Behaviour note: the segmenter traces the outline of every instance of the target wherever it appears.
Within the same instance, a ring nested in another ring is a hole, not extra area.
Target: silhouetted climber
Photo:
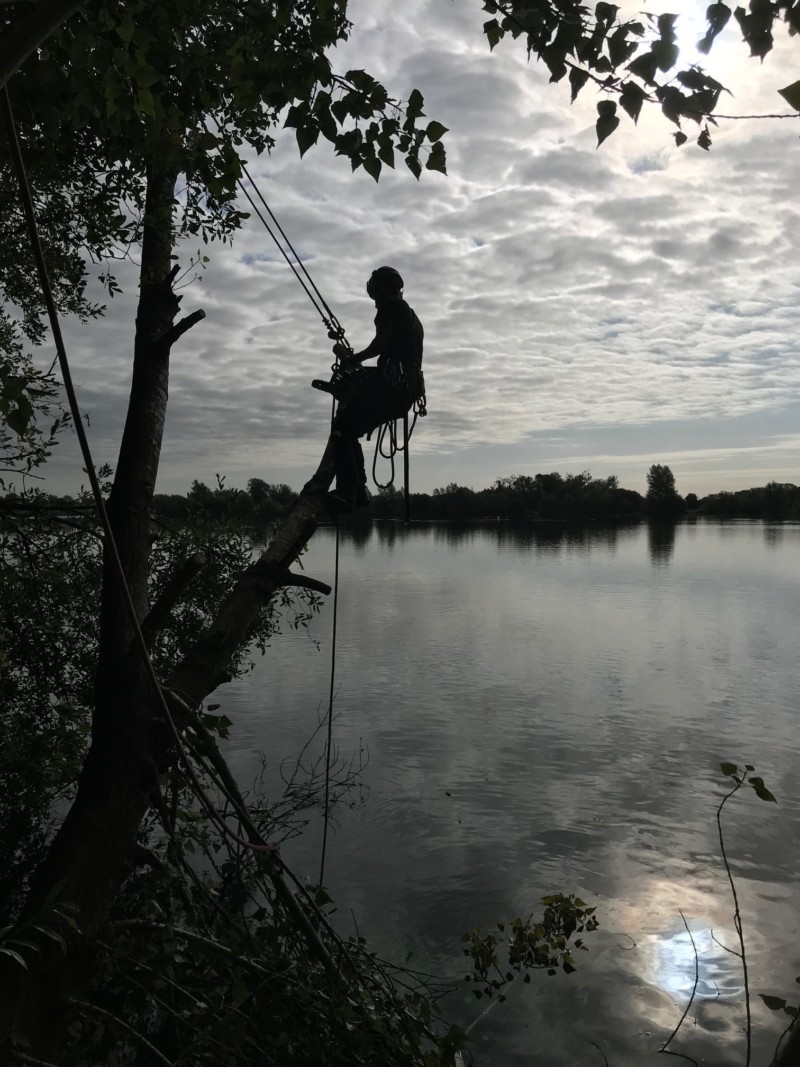
[[[412,308],[403,299],[403,279],[393,267],[383,266],[373,272],[367,284],[367,293],[376,304],[375,337],[363,351],[354,353],[338,341],[333,350],[342,362],[343,374],[329,383],[314,381],[314,386],[332,393],[341,402],[332,429],[337,487],[328,496],[338,510],[348,511],[369,504],[364,458],[359,438],[387,422],[405,416],[425,390],[422,372],[423,328]],[[378,360],[376,368],[364,368],[360,364],[377,355]]]

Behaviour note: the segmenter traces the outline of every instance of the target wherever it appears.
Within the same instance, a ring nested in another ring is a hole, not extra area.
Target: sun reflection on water
[[[652,1020],[664,1013],[666,1019],[674,1009],[668,1005],[686,1005],[697,980],[694,1003],[740,1001],[744,993],[738,938],[732,926],[732,908],[713,876],[676,861],[668,867],[673,877],[652,877],[641,880],[636,897],[623,902],[615,909],[618,929],[627,933],[636,945],[628,957],[640,981]],[[648,987],[657,998],[657,991],[669,998],[660,1003],[644,992]]]
[[[684,928],[676,932],[648,936],[644,945],[647,962],[646,980],[678,999],[689,998],[697,978],[695,998],[710,1000],[738,997],[743,994],[742,977],[740,959],[731,951],[736,937],[731,931],[712,928],[706,919],[687,919],[692,935]]]

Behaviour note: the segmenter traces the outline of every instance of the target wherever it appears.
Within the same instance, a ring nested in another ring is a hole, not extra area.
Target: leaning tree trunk
[[[35,876],[26,906],[27,917],[60,900],[75,905],[80,932],[65,955],[55,951],[32,958],[28,972],[5,956],[0,958],[0,1053],[12,1041],[33,1057],[48,1059],[59,1053],[71,1011],[70,998],[78,996],[94,976],[94,945],[123,881],[136,862],[138,830],[158,786],[159,776],[173,757],[174,745],[146,666],[134,640],[134,631],[117,577],[110,546],[106,544],[91,742],[74,802]],[[174,174],[149,174],[131,395],[116,474],[107,509],[138,622],[147,616],[150,516],[166,412],[170,345],[203,315],[200,311],[175,324],[179,301],[172,291]],[[325,492],[334,474],[331,447],[261,558],[245,570],[207,631],[162,684],[180,696],[176,708],[195,707],[229,675],[231,659],[247,640],[263,608],[282,585],[320,585],[289,570],[325,512]]]

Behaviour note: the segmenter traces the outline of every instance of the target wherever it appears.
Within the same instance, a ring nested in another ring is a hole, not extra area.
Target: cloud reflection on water
[[[780,815],[747,792],[726,815],[726,838],[746,918],[757,1026],[757,1063],[768,1062],[775,1022],[757,1000],[758,991],[785,995],[792,986],[796,919],[791,900],[800,858],[785,842],[800,822],[796,801],[796,606],[800,583],[800,528],[786,526],[783,544],[767,543],[761,525],[699,526],[675,528],[670,566],[654,566],[647,529],[569,533],[562,527],[534,530],[385,527],[352,545],[345,536],[342,554],[336,740],[343,752],[369,745],[368,805],[341,815],[326,867],[345,925],[352,906],[362,930],[384,954],[456,977],[460,974],[459,934],[473,926],[535,911],[544,892],[573,891],[597,906],[601,925],[575,975],[522,985],[474,1031],[480,1067],[572,1067],[597,1065],[596,1040],[615,1067],[664,1064],[657,1050],[680,1018],[693,984],[693,957],[679,912],[697,933],[702,989],[675,1043],[711,1067],[739,1062],[744,1012],[735,961],[714,944],[709,931],[729,946],[732,913],[713,817],[721,795],[720,760],[752,761],[780,798]],[[261,672],[224,696],[241,704],[228,712],[240,737],[260,735],[264,750],[281,755],[298,750],[327,688],[326,618],[314,626],[323,654],[298,635],[275,641],[266,690]],[[332,536],[321,533],[304,561],[310,573],[324,578],[331,565]],[[317,869],[314,832],[288,854],[301,871]],[[466,995],[451,1008],[467,1024],[480,1013]]]

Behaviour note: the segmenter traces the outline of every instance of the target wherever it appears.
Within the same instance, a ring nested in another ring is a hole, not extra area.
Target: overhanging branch
[[[184,694],[185,699],[196,706],[221,683],[230,679],[230,665],[232,658],[245,642],[262,609],[278,589],[288,584],[299,585],[329,593],[331,589],[314,579],[292,573],[290,569],[321,520],[328,518],[326,491],[334,475],[333,452],[330,439],[317,470],[305,486],[267,548],[256,562],[247,568],[219,610],[216,619],[165,681],[165,688]]]

